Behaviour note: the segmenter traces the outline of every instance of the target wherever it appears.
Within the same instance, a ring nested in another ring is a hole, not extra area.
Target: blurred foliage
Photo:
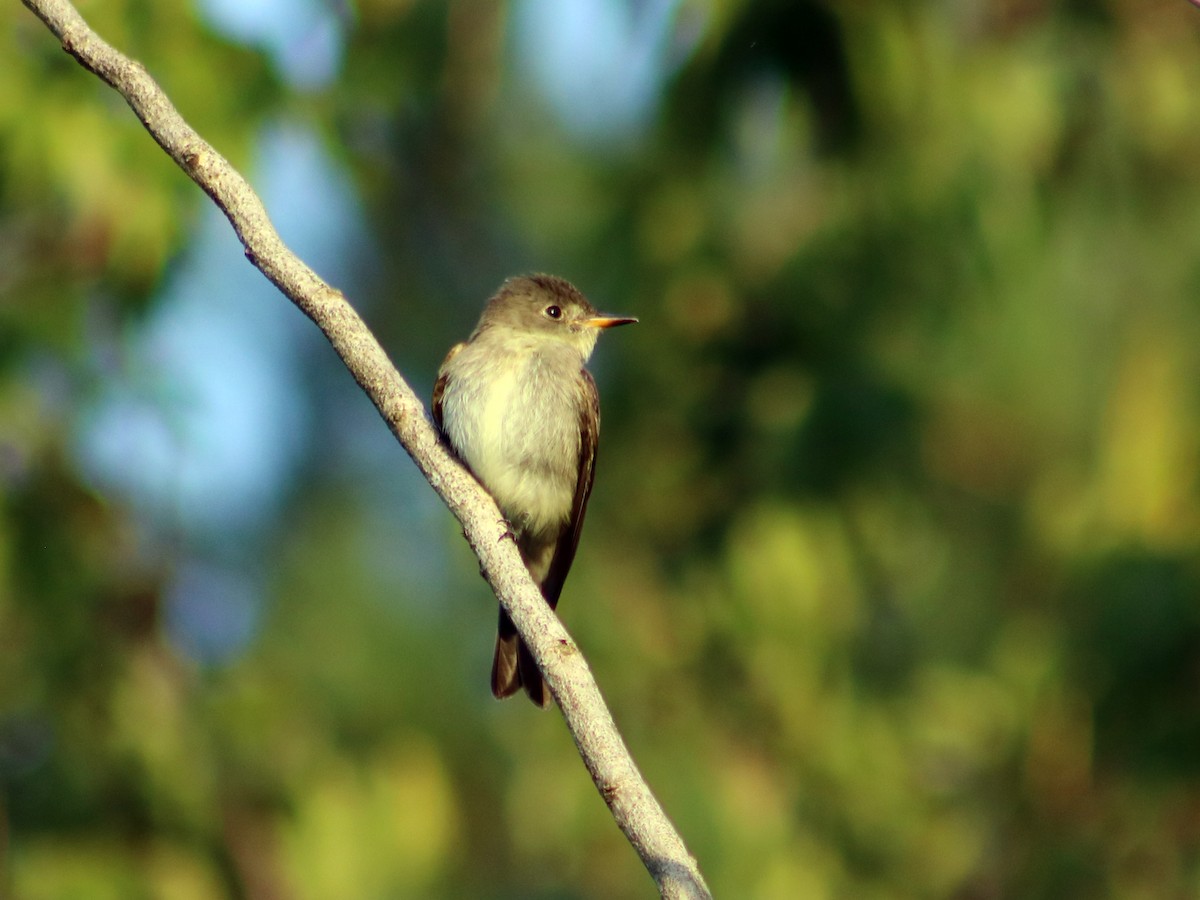
[[[248,166],[264,126],[286,119],[314,130],[353,178],[381,252],[346,286],[413,382],[423,385],[503,276],[536,268],[570,276],[603,308],[640,315],[641,326],[604,341],[595,363],[605,400],[605,443],[586,536],[562,605],[639,762],[720,897],[1179,898],[1200,895],[1200,183],[1200,13],[1186,4],[683,2],[674,15],[674,70],[646,132],[605,141],[572,134],[518,72],[510,5],[366,0],[340,11],[348,40],[339,77],[321,89],[292,89],[265,55],[230,43],[173,5],[92,1],[81,8],[106,39],[146,64],[194,126],[238,165]],[[424,515],[394,482],[412,478],[404,454],[387,449],[390,472],[356,464],[355,442],[389,440],[321,346],[309,381],[322,428],[252,563],[267,598],[256,638],[230,660],[197,660],[167,629],[170,585],[198,551],[184,528],[154,520],[83,473],[75,449],[81,412],[110,378],[96,329],[130,333],[155,305],[206,201],[155,146],[117,97],[78,67],[24,8],[5,6],[0,127],[0,895],[18,898],[647,897],[653,888],[590,785],[558,717],[486,696],[493,606],[448,516]],[[372,437],[338,436],[354,414]],[[434,542],[445,561],[399,550]]]

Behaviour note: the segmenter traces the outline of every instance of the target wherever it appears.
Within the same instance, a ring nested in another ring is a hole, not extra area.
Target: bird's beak
[[[637,317],[621,317],[600,315],[582,320],[581,324],[588,327],[603,329],[629,324],[638,323]]]

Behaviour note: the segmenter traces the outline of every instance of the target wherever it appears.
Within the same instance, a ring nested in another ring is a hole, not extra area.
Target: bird
[[[601,315],[575,285],[560,277],[539,273],[508,278],[490,299],[469,339],[452,347],[439,370],[432,397],[432,415],[443,440],[496,501],[529,572],[551,609],[556,608],[577,548],[594,477],[600,425],[599,397],[594,379],[586,367],[601,330],[637,322],[636,317]],[[532,656],[507,613],[501,607],[491,671],[491,693],[500,700],[522,689],[539,708],[549,705],[550,692]]]

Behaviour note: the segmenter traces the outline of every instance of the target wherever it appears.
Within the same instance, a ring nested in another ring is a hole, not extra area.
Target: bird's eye
[[[562,315],[562,311],[560,307],[556,305],[547,306],[544,311],[545,315],[552,319],[560,319]]]

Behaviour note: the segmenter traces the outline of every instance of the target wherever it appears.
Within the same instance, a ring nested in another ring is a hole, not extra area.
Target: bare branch
[[[488,580],[540,665],[590,774],[618,824],[652,874],[664,898],[704,898],[710,896],[697,865],[634,765],[583,657],[530,578],[512,541],[501,539],[507,529],[493,500],[439,442],[421,401],[400,376],[377,341],[340,292],[325,283],[287,248],[270,222],[263,205],[246,180],[184,121],[142,65],[124,56],[95,34],[68,0],[22,0],[60,40],[65,50],[124,97],[153,138],[223,211],[244,246],[247,258],[320,328],[396,437],[460,522]]]

